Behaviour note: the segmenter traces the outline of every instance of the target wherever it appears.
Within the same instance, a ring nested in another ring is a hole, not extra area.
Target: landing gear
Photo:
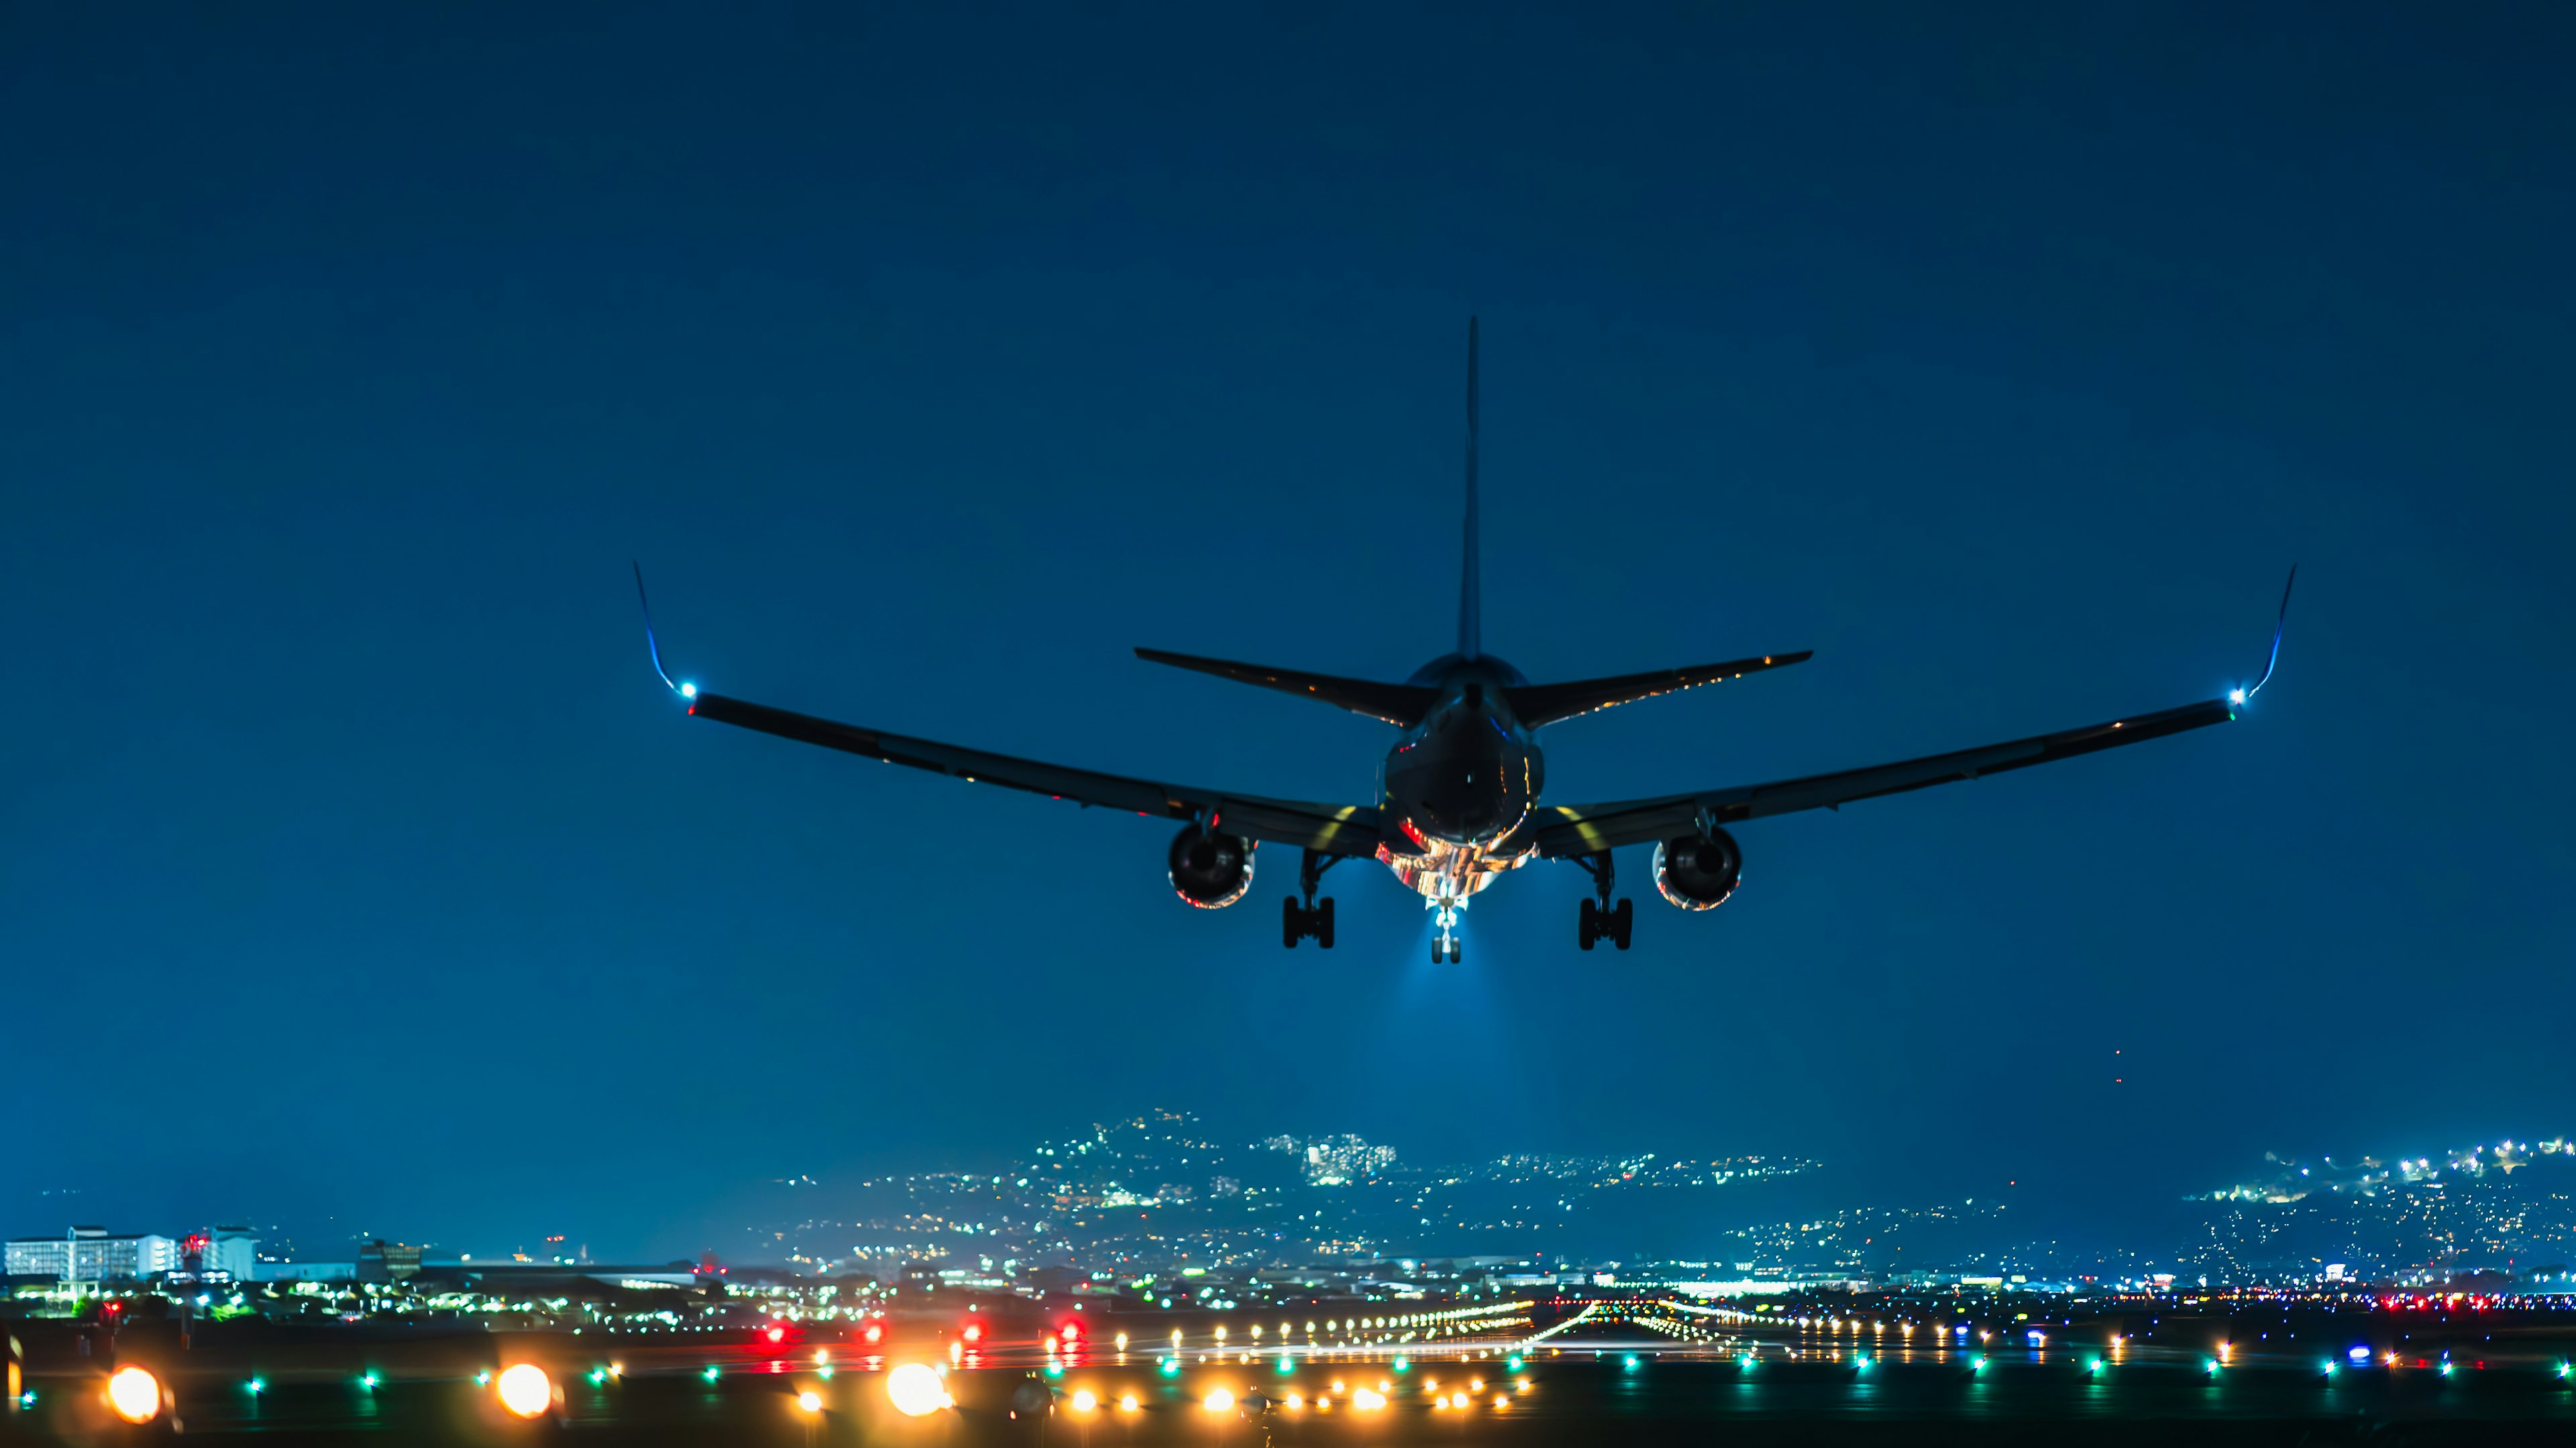
[[[1331,950],[1335,942],[1334,901],[1330,898],[1316,899],[1322,875],[1334,865],[1351,857],[1320,852],[1310,848],[1303,851],[1300,873],[1300,885],[1303,903],[1296,897],[1283,898],[1283,945],[1293,950],[1302,939],[1315,939],[1319,949]]]
[[[1630,948],[1633,919],[1632,900],[1620,898],[1614,907],[1611,899],[1615,878],[1612,855],[1606,851],[1575,858],[1592,875],[1596,899],[1580,902],[1578,941],[1580,950],[1591,951],[1599,940],[1608,939],[1622,952]]]
[[[1335,940],[1334,900],[1328,897],[1315,902],[1311,907],[1302,907],[1296,897],[1283,897],[1283,945],[1293,950],[1302,939],[1313,938],[1320,949],[1332,950]]]
[[[1456,964],[1460,962],[1462,946],[1458,932],[1459,914],[1464,902],[1454,901],[1425,901],[1436,910],[1435,921],[1439,933],[1435,936],[1432,946],[1432,964]]]

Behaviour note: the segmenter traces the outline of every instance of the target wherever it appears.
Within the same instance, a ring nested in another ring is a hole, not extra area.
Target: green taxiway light
[[[1523,1355],[1515,1353],[1506,1358],[1507,1369],[1515,1372],[1520,1371],[1524,1364]]]
[[[2221,1365],[2216,1358],[2204,1360],[2204,1373],[2215,1376],[2219,1371]]]
[[[1392,1367],[1395,1372],[1402,1373],[1409,1371],[1410,1363],[1407,1357],[1398,1357],[1392,1360]]]
[[[2096,1357],[2089,1360],[2087,1366],[2088,1373],[2099,1374],[2106,1365],[2102,1358]]]
[[[1639,1366],[1640,1360],[1634,1353],[1623,1356],[1623,1368],[1633,1370]]]
[[[254,1377],[245,1382],[245,1390],[254,1395],[260,1394],[265,1388],[264,1378]]]
[[[379,1378],[377,1374],[370,1372],[363,1375],[359,1380],[362,1387],[371,1390],[379,1385]]]
[[[828,1381],[834,1377],[836,1369],[828,1363],[821,1366],[817,1369],[818,1378]],[[1060,1375],[1060,1369],[1051,1366],[1049,1370],[1052,1375]]]
[[[1181,1365],[1180,1360],[1176,1357],[1166,1357],[1159,1363],[1159,1372],[1166,1377],[1173,1377],[1178,1375]]]
[[[711,1364],[702,1369],[701,1376],[704,1381],[712,1382],[717,1380],[720,1375],[720,1370],[718,1366]]]
[[[1276,1371],[1281,1375],[1287,1375],[1296,1371],[1297,1363],[1294,1357],[1283,1354],[1276,1361]]]

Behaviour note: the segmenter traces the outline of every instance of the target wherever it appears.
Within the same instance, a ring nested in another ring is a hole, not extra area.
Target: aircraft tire
[[[1578,941],[1580,949],[1587,952],[1592,950],[1600,933],[1599,912],[1594,902],[1588,899],[1580,902],[1578,921]]]
[[[1618,902],[1607,923],[1607,931],[1611,936],[1617,949],[1624,952],[1630,948],[1633,919],[1633,900],[1623,898]]]
[[[1306,933],[1304,914],[1296,898],[1291,896],[1283,898],[1282,931],[1284,948],[1294,949]]]
[[[1320,899],[1309,914],[1313,934],[1319,949],[1330,950],[1335,946],[1335,904],[1331,897]]]

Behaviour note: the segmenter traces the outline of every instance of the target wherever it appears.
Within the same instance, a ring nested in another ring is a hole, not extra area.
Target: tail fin
[[[1467,380],[1467,427],[1465,451],[1465,510],[1462,585],[1459,621],[1458,655],[1465,660],[1477,659],[1480,653],[1480,598],[1478,472],[1478,320],[1471,315]]]

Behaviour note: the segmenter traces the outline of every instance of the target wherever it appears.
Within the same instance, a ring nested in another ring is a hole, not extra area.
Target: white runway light
[[[501,1372],[494,1383],[495,1394],[502,1406],[513,1415],[525,1419],[534,1418],[546,1412],[553,1402],[553,1385],[549,1376],[541,1367],[531,1363],[519,1363]]]
[[[924,1364],[913,1363],[896,1367],[887,1375],[887,1394],[892,1405],[904,1415],[917,1417],[939,1411],[952,1405],[952,1400],[936,1370]]]
[[[108,1379],[106,1394],[111,1409],[126,1423],[139,1425],[152,1421],[160,1412],[162,1404],[162,1387],[153,1374],[141,1367],[129,1366],[120,1369]]]

